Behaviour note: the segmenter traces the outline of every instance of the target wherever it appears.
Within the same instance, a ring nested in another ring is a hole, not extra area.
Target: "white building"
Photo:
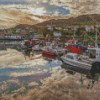
[[[53,28],[52,27],[48,27],[48,30],[53,30]]]
[[[55,29],[59,30],[63,30],[62,29],[61,27],[55,27]]]
[[[85,25],[85,30],[89,32],[90,30],[91,32],[91,26]]]
[[[68,30],[68,28],[64,28],[63,30]]]
[[[54,31],[53,33],[54,37],[59,37],[63,34],[60,32],[59,32]]]
[[[21,29],[17,29],[16,32],[17,33],[21,31]]]
[[[97,26],[96,24],[96,27],[100,27],[99,23]]]

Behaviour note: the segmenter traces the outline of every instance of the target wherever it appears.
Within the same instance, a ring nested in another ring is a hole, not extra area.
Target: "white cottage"
[[[53,33],[54,37],[59,37],[63,34],[60,32],[59,32],[54,31]]]

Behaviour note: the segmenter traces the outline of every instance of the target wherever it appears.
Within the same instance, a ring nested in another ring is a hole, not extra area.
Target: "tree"
[[[85,30],[85,28],[83,27],[79,27],[76,31],[75,35],[76,34],[77,35],[81,35]]]
[[[42,30],[41,30],[44,36],[45,38],[47,34],[50,34],[50,29],[49,31],[45,25]]]
[[[26,35],[29,35],[31,33],[27,32],[26,31]]]

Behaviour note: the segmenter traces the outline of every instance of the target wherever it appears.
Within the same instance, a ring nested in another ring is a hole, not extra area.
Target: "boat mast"
[[[95,47],[98,48],[97,37],[97,29],[96,27],[96,32],[95,43]]]
[[[96,31],[95,40],[95,47],[98,48],[98,47],[97,38],[98,40],[97,36],[97,33],[98,31],[96,27]],[[95,24],[96,22],[96,20],[90,16],[89,16],[94,22]]]
[[[75,37],[76,30],[74,29],[73,37],[74,43],[75,44],[76,44]]]

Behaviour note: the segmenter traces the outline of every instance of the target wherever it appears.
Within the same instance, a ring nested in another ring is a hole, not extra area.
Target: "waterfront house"
[[[62,30],[74,30],[74,26],[73,29],[71,26],[67,26]],[[75,31],[77,28],[78,27],[75,27]]]
[[[53,30],[53,28],[52,27],[48,27],[48,30]]]
[[[52,26],[51,25],[47,25],[47,29],[49,30],[53,30]]]
[[[75,25],[77,26],[74,26],[73,30],[77,30],[79,27],[79,25]]]
[[[60,27],[55,27],[56,30],[62,30],[62,28]]]
[[[87,31],[91,31],[91,26],[87,25],[85,25],[86,32]]]
[[[16,33],[18,33],[22,30],[20,29],[18,29],[17,28]]]
[[[54,37],[59,37],[63,34],[62,33],[58,31],[54,31],[53,33]]]
[[[64,28],[63,30],[68,30],[68,28]]]
[[[22,30],[21,29],[20,34],[26,34],[26,30]]]
[[[47,27],[51,27],[51,25],[47,25]]]
[[[30,33],[32,34],[29,35],[31,39],[34,38],[34,34]]]
[[[98,24],[94,26],[99,27],[100,27],[100,24]]]

